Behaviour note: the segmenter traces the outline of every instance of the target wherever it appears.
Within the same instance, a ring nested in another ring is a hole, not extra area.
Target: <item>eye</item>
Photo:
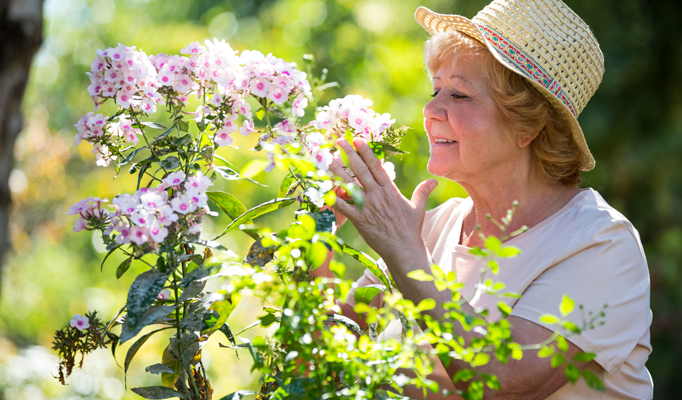
[[[456,99],[463,99],[468,98],[468,96],[459,94],[457,93],[453,93],[451,96]]]
[[[433,95],[432,93],[431,96],[432,97],[436,97],[438,95],[439,91],[434,91]]]

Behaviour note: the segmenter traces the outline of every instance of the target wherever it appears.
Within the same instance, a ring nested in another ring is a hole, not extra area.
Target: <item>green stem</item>
[[[136,114],[132,114],[133,117],[137,124],[150,151],[155,158],[160,161],[159,157],[155,152],[153,148],[147,138],[141,123]],[[159,165],[164,171],[167,175],[168,172],[160,163]]]
[[[180,315],[178,299],[179,299],[179,295],[177,278],[175,272],[173,272],[173,287],[175,295],[175,313],[176,331],[176,335],[178,347],[178,351],[181,365],[184,365],[183,356],[183,351],[181,342],[182,336],[182,331],[180,327]],[[188,394],[188,389],[186,385],[184,374],[184,368],[180,377],[183,390],[185,394]],[[174,251],[171,255],[171,266],[172,268],[173,261]]]

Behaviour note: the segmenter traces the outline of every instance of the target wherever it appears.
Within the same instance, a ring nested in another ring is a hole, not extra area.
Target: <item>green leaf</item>
[[[485,241],[484,246],[485,248],[490,250],[494,252],[496,252],[501,249],[500,248],[502,244],[502,243],[499,238],[498,238],[494,236],[488,236]]]
[[[243,168],[241,172],[241,176],[245,178],[251,178],[257,175],[263,171],[270,163],[269,161],[261,160],[252,160]]]
[[[384,158],[396,155],[409,154],[409,153],[399,149],[387,143],[383,142],[368,142],[370,147],[379,158]]]
[[[435,300],[431,298],[426,298],[421,301],[418,305],[416,309],[417,312],[421,312],[431,310],[435,308],[436,304]]]
[[[446,278],[445,274],[439,266],[435,264],[434,264],[432,265],[431,266],[431,272],[434,277],[435,278],[439,280],[445,280]]]
[[[579,352],[574,356],[573,360],[576,362],[590,362],[596,357],[596,353]]]
[[[175,125],[170,128],[166,130],[162,133],[154,138],[151,143],[152,144],[153,144],[164,139],[166,137],[175,129]]]
[[[560,307],[560,311],[561,313],[564,317],[572,312],[575,306],[575,301],[568,296],[564,295],[561,302]]]
[[[143,122],[140,124],[151,128],[160,130],[164,130],[168,129],[167,127],[162,124],[154,122]]]
[[[159,165],[163,168],[167,170],[173,170],[179,168],[181,165],[181,163],[177,156],[169,156],[164,159],[159,161]]]
[[[353,139],[354,139],[351,129],[347,129],[344,135],[344,138],[349,144],[354,150],[355,148],[355,147],[353,143]]]
[[[236,346],[237,344],[235,340],[234,336],[231,330],[231,329],[227,323],[224,323],[219,329],[219,331],[223,333],[233,346]]]
[[[603,383],[595,374],[590,371],[586,370],[581,370],[581,374],[590,388],[603,392],[605,391],[605,388]]]
[[[189,128],[189,124],[185,121],[183,120],[179,120],[178,123],[179,130],[183,132],[188,132]]]
[[[570,321],[566,321],[563,323],[563,327],[567,330],[576,334],[580,334],[581,333],[581,329],[574,323]]]
[[[313,213],[312,216],[316,223],[316,232],[327,232],[332,233],[336,226],[336,218],[332,210],[328,209]]]
[[[253,395],[257,394],[257,392],[248,390],[240,390],[238,391],[223,397],[219,400],[241,400],[245,396]]]
[[[157,321],[173,312],[176,307],[175,305],[169,305],[167,306],[156,306],[150,307],[139,322],[133,327],[132,327],[126,323],[123,324],[120,339],[120,345],[133,338],[145,327]]]
[[[279,198],[285,197],[290,195],[292,193],[289,193],[294,183],[298,184],[296,177],[290,173],[282,180],[277,196]]]
[[[147,146],[143,146],[145,147],[138,148],[133,151],[130,153],[122,160],[116,165],[119,167],[125,165],[131,162],[137,154],[146,149],[147,149]]]
[[[321,266],[327,258],[328,252],[327,248],[324,243],[320,241],[315,241],[317,242],[313,243],[306,253],[307,258],[311,263],[313,268],[317,268]]]
[[[246,207],[234,196],[232,194],[218,191],[208,191],[206,193],[209,199],[211,199],[229,218],[233,220],[247,211]],[[247,221],[248,224],[252,222]]]
[[[327,315],[326,323],[336,323],[344,325],[347,328],[359,335],[363,335],[364,333],[361,327],[354,321],[347,317],[337,314],[332,315]]]
[[[483,380],[489,388],[496,390],[500,390],[501,388],[500,382],[499,382],[498,378],[494,375],[487,374],[483,373],[481,376]]]
[[[227,248],[222,245],[218,242],[210,240],[206,240],[200,239],[201,240],[185,241],[183,243],[191,244],[195,244],[207,247],[214,249],[223,250],[228,250]]]
[[[263,327],[267,327],[273,324],[274,323],[279,321],[279,318],[273,314],[269,313],[264,316],[259,317],[261,324]]]
[[[373,284],[373,285],[364,286],[357,289],[354,295],[354,299],[355,303],[364,303],[369,305],[372,300],[380,293],[385,293],[387,289],[384,285]]]
[[[193,142],[193,139],[191,135],[187,134],[173,139],[172,141],[172,145],[177,147],[181,147],[188,144]]]
[[[292,204],[296,201],[296,198],[277,198],[257,206],[245,212],[231,222],[220,235],[214,239],[217,239],[234,229],[239,227],[239,225],[249,223],[255,218]]]
[[[175,371],[170,367],[167,365],[159,363],[148,366],[144,370],[149,373],[154,374],[168,373],[173,374],[177,373],[177,371]]]
[[[559,318],[553,315],[549,314],[545,314],[540,317],[540,321],[547,324],[551,324],[550,325],[559,323]]]
[[[563,336],[559,336],[557,339],[557,346],[562,352],[566,353],[568,350],[568,344],[566,340]]]
[[[265,115],[265,109],[261,108],[255,112],[255,116],[260,120],[264,120],[263,119]]]
[[[504,317],[507,317],[512,312],[512,308],[507,304],[504,302],[500,301],[499,303],[498,301],[498,308],[501,312]]]
[[[138,323],[162,290],[170,274],[161,273],[152,269],[137,276],[129,290],[127,298],[127,311],[126,324],[132,328]]]
[[[216,173],[225,179],[230,180],[237,180],[241,179],[241,177],[239,173],[233,169],[228,167],[215,166],[213,169]]]
[[[378,265],[376,261],[375,261],[365,253],[357,250],[347,245],[343,245],[343,251],[350,255],[362,264],[374,274],[387,288],[390,294],[392,292],[392,288],[396,286],[392,278],[389,273],[388,279],[380,267]]]
[[[511,246],[506,246],[497,251],[496,255],[500,258],[511,258],[515,257],[520,254],[521,254],[521,250],[518,248]]]
[[[580,376],[580,372],[578,368],[573,364],[572,363],[568,363],[565,367],[565,373],[567,378],[571,384],[575,384],[579,378]]]
[[[489,361],[491,356],[487,353],[477,353],[474,358],[471,364],[475,367],[486,365]]]
[[[434,277],[426,273],[426,271],[420,269],[418,270],[414,270],[407,273],[407,277],[419,281],[433,281]]]
[[[564,364],[566,360],[564,355],[560,354],[557,353],[552,356],[551,363],[552,368],[555,368]]]
[[[109,251],[104,258],[101,264],[101,273],[103,270],[103,266],[106,261],[111,254],[113,254],[113,252],[122,246],[124,245],[118,245],[113,248],[109,250]]]
[[[122,262],[119,266],[116,271],[116,276],[118,280],[127,270],[128,270],[131,265],[131,264],[133,257],[131,254],[131,256]]]
[[[139,350],[146,342],[151,336],[159,332],[169,328],[163,328],[148,333],[139,338],[129,349],[126,356],[124,363],[124,374],[126,374],[131,362],[136,354]]]
[[[538,355],[541,358],[545,358],[553,355],[554,354],[554,350],[553,347],[545,346],[544,346],[539,350]]]
[[[473,370],[469,369],[459,369],[455,375],[452,379],[454,383],[461,382],[459,381],[465,382],[473,378],[476,374]]]
[[[164,399],[173,398],[177,397],[184,400],[184,395],[177,391],[167,387],[163,386],[153,386],[151,387],[132,388],[131,390],[135,393],[146,399]]]

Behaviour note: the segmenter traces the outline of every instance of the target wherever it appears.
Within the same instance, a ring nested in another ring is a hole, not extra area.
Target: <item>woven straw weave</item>
[[[424,7],[418,8],[415,14],[417,21],[432,35],[440,32],[459,31],[485,44],[495,58],[505,66],[530,81],[571,124],[573,137],[583,156],[581,169],[586,171],[594,168],[594,160],[588,148],[577,118],[601,82],[604,71],[604,58],[596,39],[585,22],[560,0],[495,0],[470,20],[462,16],[437,14]]]

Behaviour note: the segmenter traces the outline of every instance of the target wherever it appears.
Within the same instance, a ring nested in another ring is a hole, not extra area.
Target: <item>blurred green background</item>
[[[411,153],[396,161],[397,183],[408,198],[418,182],[429,178],[425,168],[429,152],[420,112],[432,92],[422,64],[422,45],[427,35],[412,17],[419,4],[440,12],[472,16],[489,2],[485,0],[339,0],[335,1],[277,0],[47,0],[45,6],[45,41],[35,60],[24,104],[26,126],[16,146],[17,164],[10,183],[15,203],[11,225],[13,250],[6,260],[0,303],[0,399],[131,399],[139,397],[123,390],[122,373],[106,350],[85,360],[85,369],[74,374],[68,387],[61,387],[51,375],[56,373],[56,360],[49,349],[53,332],[67,324],[72,315],[97,308],[106,319],[125,302],[125,289],[135,274],[129,273],[117,282],[113,272],[117,260],[108,261],[102,274],[98,268],[104,254],[96,238],[86,232],[71,233],[74,218],[64,215],[72,203],[91,195],[111,198],[131,187],[125,172],[114,181],[112,169],[96,168],[89,146],[72,147],[75,122],[93,107],[86,90],[88,69],[97,49],[123,44],[137,46],[149,54],[176,53],[188,43],[214,37],[228,40],[235,50],[256,49],[300,64],[304,53],[315,55],[318,75],[323,66],[329,69],[329,80],[338,81],[341,89],[331,89],[322,102],[354,92],[373,99],[375,111],[391,113],[399,123],[413,127],[402,146]],[[651,332],[654,350],[647,365],[655,381],[655,398],[676,398],[682,387],[674,372],[682,370],[682,325],[679,310],[682,306],[682,156],[682,24],[682,2],[633,0],[565,0],[590,25],[600,43],[606,59],[606,73],[600,88],[579,119],[598,165],[584,176],[584,186],[594,187],[639,230],[648,258],[652,285],[651,304],[654,316]],[[258,387],[258,377],[250,374],[247,354],[240,359],[214,343],[207,353],[217,396],[241,388]],[[258,177],[271,187],[265,191],[250,183],[220,184],[219,189],[233,193],[249,207],[274,196],[280,172]],[[132,366],[128,384],[133,387],[158,382],[158,377],[144,373],[144,367],[156,361],[164,339],[148,342]],[[238,140],[240,151],[228,150],[222,154],[243,166],[253,155],[254,137]],[[456,184],[443,181],[429,200],[432,207],[464,192]],[[238,325],[251,323],[258,300],[248,299],[230,320]],[[223,242],[238,253],[247,243],[246,236],[235,234]],[[366,249],[350,226],[344,226],[340,235],[357,247]],[[290,222],[290,210],[283,210],[266,221],[276,226]],[[221,217],[206,223],[207,238],[228,221]],[[345,259],[348,278],[356,278],[363,271],[351,260]],[[120,364],[128,344],[116,352]]]

